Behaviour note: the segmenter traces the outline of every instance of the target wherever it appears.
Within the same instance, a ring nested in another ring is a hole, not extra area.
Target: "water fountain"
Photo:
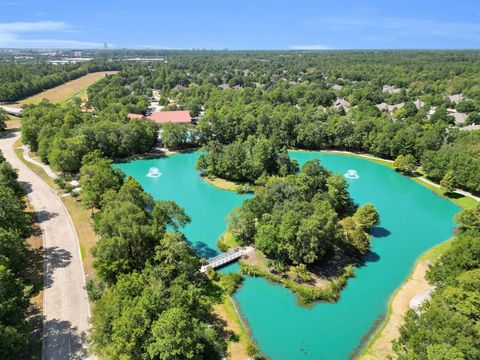
[[[148,172],[146,176],[148,177],[155,178],[160,177],[162,175],[159,169],[155,167],[151,167]]]
[[[357,171],[352,169],[349,169],[344,175],[345,178],[350,179],[359,179],[359,176]]]

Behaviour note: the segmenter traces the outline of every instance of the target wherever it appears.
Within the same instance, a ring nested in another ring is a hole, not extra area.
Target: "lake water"
[[[299,306],[294,295],[287,289],[270,283],[263,279],[247,277],[235,297],[259,347],[266,356],[276,360],[316,359],[348,359],[374,324],[387,310],[389,298],[407,277],[418,257],[426,250],[450,237],[454,227],[453,216],[459,210],[456,205],[441,198],[431,191],[388,168],[363,159],[337,154],[306,152],[291,152],[290,156],[302,164],[311,159],[320,158],[322,165],[334,172],[346,175],[351,195],[358,204],[373,203],[380,213],[381,225],[375,229],[371,253],[365,265],[355,271],[356,277],[349,280],[337,303],[318,303],[308,308]],[[186,236],[200,256],[209,257],[217,254],[216,241],[226,228],[225,218],[232,209],[241,204],[245,197],[229,191],[220,190],[204,182],[194,168],[198,153],[173,156],[161,159],[140,160],[114,165],[139,181],[146,191],[156,199],[175,200],[193,220],[185,229]]]

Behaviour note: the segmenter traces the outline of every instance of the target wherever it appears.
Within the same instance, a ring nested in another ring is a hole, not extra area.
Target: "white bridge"
[[[253,247],[247,247],[243,248],[236,248],[230,251],[221,254],[207,260],[204,265],[200,267],[200,272],[206,272],[207,268],[216,269],[235,261],[239,259],[244,255],[254,250]]]

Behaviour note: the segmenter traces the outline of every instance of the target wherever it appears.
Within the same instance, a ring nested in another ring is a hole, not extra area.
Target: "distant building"
[[[382,89],[383,92],[391,94],[399,93],[402,90],[394,86],[388,85],[384,85]]]
[[[163,111],[155,112],[151,114],[146,116],[139,114],[128,114],[129,119],[143,119],[150,120],[158,124],[170,123],[185,124],[191,124],[192,120],[189,111],[185,110],[179,111]]]
[[[93,60],[93,58],[64,58],[60,60],[49,60],[48,59],[47,64],[58,65],[68,64],[72,63],[72,64],[76,63],[85,62]]]
[[[419,110],[423,108],[425,104],[424,102],[418,99],[414,102],[414,103],[417,109]]]
[[[338,110],[338,109],[342,109],[346,112],[348,111],[350,107],[350,103],[346,100],[342,98],[337,98],[333,106],[334,108]]]
[[[455,119],[455,125],[461,125],[465,123],[468,116],[466,113],[462,113],[454,111],[455,112],[449,112],[449,115],[453,116]]]
[[[448,96],[449,100],[454,103],[457,104],[463,100],[464,98],[465,97],[461,94],[456,94]]]
[[[173,88],[173,90],[178,91],[184,91],[188,90],[188,88],[182,85],[178,84]]]
[[[80,50],[74,50],[73,52],[73,56],[76,57],[82,57],[83,52]]]
[[[480,130],[480,125],[476,125],[475,123],[467,126],[465,126],[460,128],[460,130],[465,131],[473,131]]]
[[[160,62],[167,63],[167,62],[163,57],[159,57],[145,58],[135,57],[137,58],[128,58],[124,59],[125,61],[144,62]]]
[[[396,105],[390,105],[386,103],[381,103],[376,105],[376,107],[381,111],[385,111],[389,113],[389,114],[393,114],[396,110],[402,108],[404,105],[404,103],[394,104]]]
[[[218,88],[222,88],[220,89],[224,90],[230,89],[230,86],[228,84],[224,83],[219,85],[218,84]]]

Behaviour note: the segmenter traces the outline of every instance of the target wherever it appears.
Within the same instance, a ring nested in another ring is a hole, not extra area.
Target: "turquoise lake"
[[[372,250],[364,266],[356,269],[356,277],[349,280],[346,288],[342,291],[340,300],[336,304],[318,303],[308,308],[298,306],[295,297],[289,290],[260,278],[247,277],[243,285],[234,296],[258,346],[265,355],[276,360],[317,359],[348,359],[374,324],[387,310],[389,298],[407,277],[418,257],[429,248],[448,239],[452,234],[454,226],[453,217],[459,210],[457,206],[445,200],[426,188],[384,166],[359,158],[336,154],[309,152],[291,152],[290,156],[302,164],[311,159],[320,158],[323,166],[337,173],[344,174],[349,170],[356,170],[358,179],[347,179],[352,198],[359,204],[372,203],[380,213],[381,225],[373,231]],[[226,229],[225,218],[234,207],[239,206],[246,197],[238,195],[233,192],[220,190],[204,182],[194,168],[198,153],[191,153],[158,159],[140,160],[114,165],[135,179],[156,199],[175,200],[193,220],[185,229],[185,233],[192,246],[200,256],[210,257],[218,253],[216,246],[217,239]]]

